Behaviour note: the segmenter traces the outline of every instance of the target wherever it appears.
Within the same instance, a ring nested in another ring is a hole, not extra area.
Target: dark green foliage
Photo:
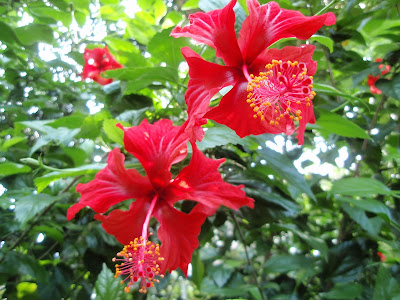
[[[220,170],[225,180],[233,184],[244,184],[247,195],[255,199],[255,208],[233,211],[223,208],[204,222],[199,239],[200,245],[192,257],[192,270],[186,280],[179,270],[168,275],[148,293],[159,299],[364,299],[387,300],[400,299],[400,174],[400,119],[400,6],[396,0],[333,1],[327,9],[337,15],[337,24],[321,30],[308,41],[317,47],[313,58],[318,61],[318,70],[314,78],[316,124],[308,125],[303,147],[292,146],[297,142],[294,137],[265,135],[240,139],[231,129],[209,121],[205,139],[197,146],[210,157],[227,159]],[[90,181],[106,163],[107,151],[123,145],[123,133],[114,125],[137,126],[145,117],[151,122],[167,117],[177,125],[183,124],[187,116],[184,99],[188,78],[180,48],[188,45],[210,61],[216,60],[213,49],[192,44],[189,39],[169,37],[171,29],[199,8],[206,11],[222,7],[228,2],[218,0],[162,1],[137,1],[141,11],[130,17],[131,11],[122,4],[132,1],[106,0],[70,0],[22,1],[0,0],[0,297],[10,299],[154,299],[135,291],[127,295],[115,277],[112,259],[123,246],[103,230],[90,209],[83,209],[70,223],[66,219],[66,210],[80,199],[75,185]],[[116,79],[113,83],[103,87],[94,82],[80,80],[84,46],[91,48],[106,44],[125,69],[107,71],[105,76]],[[300,1],[277,0],[282,8],[298,10],[307,15],[317,14],[327,1],[314,0]],[[375,83],[383,94],[372,94],[367,83],[367,75],[381,75],[377,57],[392,68]],[[238,30],[247,13],[244,0],[238,0],[236,26]],[[134,156],[127,156],[126,166],[143,171]],[[273,46],[300,45],[295,39],[286,39]],[[193,202],[180,203],[183,211],[190,211]],[[385,261],[381,261],[378,252],[385,254]],[[122,203],[119,208],[126,209],[129,203]]]

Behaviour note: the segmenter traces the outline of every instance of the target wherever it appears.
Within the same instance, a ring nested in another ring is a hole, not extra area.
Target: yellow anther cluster
[[[132,285],[140,280],[140,287],[139,292],[145,293],[147,292],[147,288],[154,287],[154,283],[158,283],[160,281],[154,277],[157,276],[161,278],[165,277],[160,272],[160,267],[159,263],[165,259],[160,256],[160,248],[159,244],[155,244],[140,237],[141,238],[136,238],[123,248],[117,255],[120,259],[114,258],[113,261],[121,261],[121,263],[116,265],[115,278],[121,275],[126,275],[125,279],[121,280],[121,284],[128,280],[129,280],[126,288],[125,286],[125,292],[130,292]]]
[[[303,119],[301,109],[305,109],[303,105],[310,106],[316,93],[310,89],[314,88],[312,84],[313,76],[307,76],[307,69],[305,63],[277,60],[271,60],[273,61],[265,66],[267,72],[260,72],[257,76],[253,74],[249,75],[251,79],[248,83],[247,88],[247,97],[246,101],[254,112],[253,116],[255,119],[259,118],[263,121],[267,120],[270,125],[278,125],[288,117],[294,121],[299,121]]]

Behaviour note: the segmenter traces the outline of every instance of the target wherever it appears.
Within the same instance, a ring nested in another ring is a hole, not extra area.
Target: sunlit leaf
[[[120,279],[114,277],[114,275],[104,262],[102,266],[102,271],[98,274],[97,280],[95,284],[94,290],[96,294],[96,299],[103,300],[116,299],[114,300],[124,299],[124,290],[120,283]]]

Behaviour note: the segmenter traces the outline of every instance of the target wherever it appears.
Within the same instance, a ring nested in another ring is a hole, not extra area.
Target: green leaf
[[[332,186],[331,192],[335,194],[349,195],[358,196],[369,196],[379,194],[386,195],[391,194],[391,190],[387,187],[381,182],[375,179],[371,178],[345,178],[335,181]]]
[[[104,262],[102,266],[102,270],[98,276],[95,284],[94,291],[96,294],[96,299],[101,300],[108,300],[112,299],[119,300],[124,300],[124,290],[120,283],[120,279],[114,277],[113,273]]]
[[[318,93],[321,93],[329,95],[340,96],[347,99],[351,101],[355,101],[359,103],[364,103],[362,99],[358,98],[340,91],[338,89],[326,84],[321,84],[313,83],[313,90]]]
[[[38,300],[40,299],[38,294],[37,293],[37,285],[36,283],[26,282],[22,282],[17,285],[17,295],[18,299],[27,300],[29,299],[34,300]]]
[[[347,214],[357,223],[371,235],[376,237],[379,233],[381,228],[382,223],[382,219],[378,216],[371,218],[367,217],[365,212],[357,207],[358,208],[350,206],[346,203],[341,203],[342,207]]]
[[[55,19],[53,20],[57,21],[61,21],[65,27],[69,27],[72,21],[72,17],[71,13],[58,10],[52,7],[46,6],[38,7],[34,7],[28,6],[30,11],[32,15],[39,17]]]
[[[197,144],[198,148],[203,151],[203,150],[213,148],[219,146],[230,144],[238,144],[242,145],[246,144],[247,139],[245,138],[241,139],[233,130],[228,127],[216,124],[214,127],[208,128],[206,130],[205,135],[202,141]]]
[[[9,44],[15,43],[16,39],[17,40],[14,30],[7,24],[1,21],[0,22],[0,30],[1,34],[0,37],[0,41],[7,43],[11,43]]]
[[[73,129],[81,127],[84,121],[87,116],[81,112],[77,111],[71,115],[64,117],[62,117],[46,124],[46,125],[50,126],[54,128],[63,127],[71,129]]]
[[[321,116],[317,120],[315,125],[309,126],[312,128],[322,129],[335,134],[342,136],[354,138],[371,139],[364,129],[360,128],[357,124],[338,115],[334,113],[320,109],[317,109]]]
[[[36,226],[32,229],[37,233],[41,233],[45,234],[46,237],[49,237],[61,244],[63,242],[64,238],[64,232],[62,226],[53,222],[48,225],[44,225]]]
[[[303,175],[299,173],[291,161],[285,156],[273,150],[263,147],[259,152],[260,157],[267,161],[267,166],[269,166],[272,170],[278,174],[291,185],[295,186],[299,190],[307,194],[311,198],[315,200],[315,197]]]
[[[333,40],[330,38],[326,36],[317,35],[313,35],[310,39],[314,41],[316,41],[322,44],[328,48],[330,52],[333,52]]]
[[[218,287],[221,288],[225,286],[232,275],[233,274],[234,268],[231,267],[223,263],[219,264],[221,265],[212,266],[208,271],[210,276]]]
[[[74,162],[74,166],[77,167],[78,167],[84,164],[88,156],[86,152],[83,149],[79,148],[68,147],[64,147],[62,148],[66,155]]]
[[[151,39],[156,33],[156,32],[150,24],[144,20],[143,20],[137,16],[133,19],[130,19],[127,23],[127,33],[133,38],[143,45],[147,45]]]
[[[45,194],[38,193],[40,194],[33,194],[25,196],[20,198],[16,200],[15,215],[16,219],[22,224],[24,225],[35,216],[41,212],[50,205],[56,201],[60,200],[63,197],[59,196],[52,196]]]
[[[14,137],[4,141],[0,148],[1,149],[0,151],[7,151],[8,149],[9,148],[23,141],[26,141],[26,137]]]
[[[268,208],[268,210],[273,210],[275,205],[285,210],[285,216],[293,216],[299,212],[300,212],[300,210],[299,206],[296,202],[292,201],[290,201],[277,194],[265,192],[262,189],[245,188],[247,196],[255,198],[255,197],[263,201],[267,202]]]
[[[122,122],[114,119],[108,119],[103,122],[103,128],[108,137],[113,141],[119,144],[120,145],[124,145],[123,141],[124,133],[120,128],[115,125],[119,123],[120,123],[124,126],[129,128],[130,124],[126,122]]]
[[[164,16],[167,11],[167,7],[163,0],[138,0],[137,2],[138,4],[142,10],[141,14],[145,13],[145,14],[153,16],[154,21],[153,25],[154,24],[158,24],[159,20]]]
[[[295,234],[305,241],[308,244],[315,249],[319,250],[322,255],[327,259],[328,255],[328,247],[324,240],[320,238],[314,237],[310,235],[303,232],[303,231],[299,230],[295,224],[289,224],[283,225],[285,224],[279,224],[281,225],[277,225],[277,227],[292,231]]]
[[[12,251],[7,253],[4,260],[0,265],[0,274],[15,275],[19,275],[26,274],[31,276],[38,281],[43,282],[47,282],[48,278],[48,275],[44,267],[40,265],[38,260],[33,258],[32,256],[15,251]]]
[[[179,65],[184,59],[181,53],[180,49],[184,47],[189,45],[188,40],[184,39],[178,39],[169,37],[171,29],[166,29],[161,32],[156,34],[150,41],[147,49],[150,54],[159,62],[165,62],[169,66],[173,68],[177,69]]]
[[[193,253],[192,258],[191,265],[192,263],[192,275],[191,280],[195,283],[198,288],[200,288],[202,280],[203,280],[205,274],[205,270],[204,265],[200,257],[200,255],[199,250],[195,250]]]
[[[115,78],[128,81],[128,85],[126,94],[133,93],[147,87],[152,84],[160,83],[169,81],[172,82],[178,82],[178,75],[177,70],[169,67],[138,67],[136,68],[126,68],[114,70],[106,71],[107,77]]]
[[[268,259],[264,266],[264,273],[286,273],[294,270],[298,270],[303,269],[312,268],[313,260],[312,258],[307,257],[299,255],[290,255],[284,254],[282,255],[274,255]]]
[[[87,116],[85,119],[81,128],[81,131],[78,137],[85,138],[87,138],[95,140],[100,134],[100,133],[104,119],[112,118],[111,113],[105,110],[101,110],[101,111],[95,114]]]
[[[363,286],[361,284],[353,283],[349,283],[345,284],[337,284],[328,292],[318,294],[324,299],[353,299],[357,298],[361,296],[363,290]]]
[[[63,169],[59,171],[52,172],[40,177],[35,178],[34,182],[38,189],[39,193],[45,189],[50,183],[54,181],[62,178],[73,177],[84,175],[96,174],[97,172],[105,167],[105,164],[93,164],[89,165],[85,165],[77,168],[71,168]]]
[[[31,168],[28,166],[11,162],[2,162],[4,163],[0,163],[0,177],[4,177],[17,174],[23,173],[27,173],[31,171]]]
[[[53,30],[48,26],[40,24],[31,24],[29,25],[17,28],[15,30],[16,35],[19,40],[23,45],[27,45],[28,46],[33,44],[37,42],[44,42],[50,44],[53,42]]]
[[[396,279],[392,277],[389,271],[381,264],[377,275],[375,285],[373,297],[374,300],[400,300],[400,286]]]
[[[397,76],[391,80],[385,79],[379,79],[375,84],[375,86],[388,96],[398,100],[400,100],[400,76]]]
[[[365,198],[361,199],[357,199],[346,197],[337,197],[336,199],[339,201],[348,203],[353,205],[361,209],[366,211],[371,212],[378,214],[383,214],[391,218],[391,215],[390,210],[386,205],[382,203],[377,200]]]
[[[125,12],[125,8],[123,5],[119,4],[111,4],[109,5],[102,5],[100,8],[100,12],[102,19],[117,21],[121,19],[121,17],[126,16]]]

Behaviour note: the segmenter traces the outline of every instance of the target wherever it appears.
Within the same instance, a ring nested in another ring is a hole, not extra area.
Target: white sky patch
[[[39,233],[36,240],[36,243],[42,243],[45,237],[46,236],[42,233]]]
[[[319,257],[320,255],[320,251],[318,250],[312,250],[312,255],[315,257]]]
[[[0,186],[0,196],[4,194],[7,190],[1,183]]]
[[[312,173],[313,174],[319,174],[323,176],[328,176],[332,179],[336,179],[340,178],[346,174],[346,170],[342,169],[344,165],[344,161],[348,158],[348,152],[346,147],[342,147],[339,151],[339,157],[335,159],[336,166],[332,164],[326,162],[322,163],[318,156],[322,152],[328,151],[328,147],[325,140],[321,137],[314,137],[315,146],[312,150],[307,148],[298,159],[293,162],[298,171],[302,174]],[[308,160],[312,162],[312,164],[304,168],[302,167],[302,163]]]
[[[377,128],[373,128],[370,132],[371,135],[377,135],[379,133],[379,129]]]
[[[44,43],[39,43],[38,46],[39,52],[39,56],[42,60],[47,62],[52,60],[57,59],[57,57],[54,53],[54,47],[48,44]]]
[[[347,147],[344,147],[340,148],[338,152],[339,152],[339,158],[338,156],[335,160],[336,165],[341,168],[345,167],[344,166],[344,162],[347,160],[348,156],[349,156]]]
[[[138,5],[136,0],[123,0],[122,2],[121,0],[121,5],[124,6],[125,6],[125,13],[126,13],[128,17],[133,18],[135,18],[134,17],[136,13],[137,12],[141,11],[141,9]]]
[[[92,114],[94,114],[98,112],[103,108],[104,108],[104,104],[103,103],[99,103],[97,104],[94,100],[90,99],[86,102],[86,105],[89,110],[89,113]]]
[[[31,17],[28,13],[19,11],[18,14],[21,18],[17,23],[18,27],[20,27],[28,25],[34,21],[33,17]]]

